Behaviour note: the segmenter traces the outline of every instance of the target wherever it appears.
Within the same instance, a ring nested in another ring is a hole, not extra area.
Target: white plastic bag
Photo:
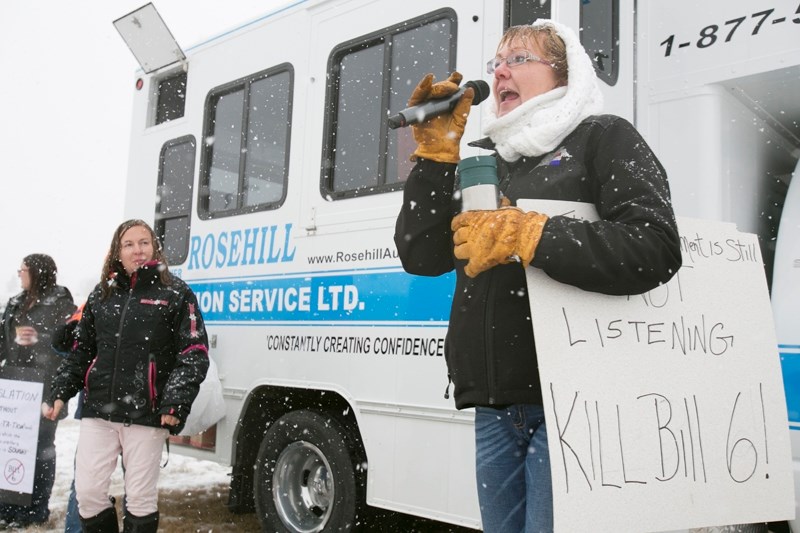
[[[213,359],[209,356],[209,367],[205,378],[200,387],[199,392],[192,405],[184,427],[178,435],[185,436],[193,436],[206,430],[215,424],[225,416],[226,408],[222,392],[222,385],[219,379],[216,365]]]

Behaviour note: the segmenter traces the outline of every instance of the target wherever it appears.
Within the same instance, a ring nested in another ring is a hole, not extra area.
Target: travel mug
[[[493,156],[474,156],[463,159],[458,163],[457,168],[461,189],[462,211],[475,210],[491,210],[499,208],[499,193],[496,160]]]

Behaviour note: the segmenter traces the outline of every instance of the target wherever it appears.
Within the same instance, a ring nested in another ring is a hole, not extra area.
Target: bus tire
[[[358,503],[354,465],[347,444],[346,431],[336,419],[308,410],[300,410],[287,413],[272,424],[262,440],[257,457],[254,480],[254,492],[256,509],[263,531],[348,531],[354,528]]]

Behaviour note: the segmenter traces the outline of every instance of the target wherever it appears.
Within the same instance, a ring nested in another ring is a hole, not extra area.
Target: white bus
[[[800,15],[797,0],[603,0],[301,0],[193,46],[181,60],[153,66],[145,60],[136,74],[125,215],[154,220],[173,270],[195,289],[210,333],[211,351],[223,383],[228,413],[214,429],[183,441],[186,453],[232,466],[229,506],[238,512],[258,509],[264,528],[300,531],[336,530],[366,504],[474,528],[480,528],[475,482],[472,411],[458,412],[446,394],[448,383],[443,351],[454,277],[428,278],[410,276],[402,270],[392,239],[413,144],[410,129],[388,129],[387,116],[402,109],[419,78],[432,71],[439,80],[458,69],[466,79],[487,79],[484,68],[506,26],[551,17],[576,29],[594,61],[609,111],[633,121],[666,167],[677,215],[728,221],[759,236],[775,303],[796,470],[800,451],[800,181],[792,179],[800,152]],[[462,156],[479,154],[465,143],[481,137],[481,111],[474,107],[465,132]],[[149,30],[144,13],[117,20],[122,33]]]

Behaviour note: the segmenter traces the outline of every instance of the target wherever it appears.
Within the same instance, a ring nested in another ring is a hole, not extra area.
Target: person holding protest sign
[[[680,244],[665,171],[651,149],[630,123],[620,117],[601,114],[602,98],[592,64],[573,30],[551,20],[538,20],[531,25],[510,27],[500,40],[496,54],[486,66],[493,79],[493,102],[484,128],[487,137],[471,145],[494,151],[504,208],[462,212],[456,168],[473,92],[468,88],[450,113],[434,116],[412,127],[417,146],[412,158],[417,161],[405,185],[403,206],[396,222],[395,242],[406,272],[434,277],[455,269],[456,281],[446,342],[447,377],[453,382],[456,408],[475,407],[476,469],[479,501],[484,532],[553,530],[553,504],[545,419],[525,272],[528,266],[541,269],[557,281],[589,291],[618,295],[642,293],[668,281],[681,267]],[[602,220],[590,223],[566,217],[525,211],[513,206],[522,199],[543,199],[593,203]],[[455,72],[445,81],[434,83],[432,74],[424,77],[413,93],[409,105],[456,94],[462,76]]]
[[[55,419],[68,400],[82,389],[85,393],[76,456],[75,486],[83,531],[96,533],[119,532],[116,511],[107,494],[120,452],[123,461],[126,507],[123,518],[124,532],[156,533],[159,523],[157,483],[162,450],[168,435],[180,433],[209,366],[207,336],[195,295],[184,282],[170,274],[156,236],[147,223],[135,219],[124,222],[115,230],[99,283],[89,296],[76,330],[77,345],[62,365],[53,381],[50,399],[41,407],[46,416]]]
[[[49,255],[36,253],[25,256],[18,271],[22,292],[9,300],[0,324],[0,359],[3,365],[2,377],[14,380],[13,369],[25,369],[25,381],[34,381],[48,385],[59,365],[61,359],[51,346],[51,338],[58,327],[63,324],[75,308],[70,291],[65,287],[57,285],[57,266]],[[0,529],[24,527],[47,522],[49,515],[49,499],[55,479],[56,456],[55,439],[58,419],[41,418],[39,427],[33,488],[30,506],[0,503]],[[66,417],[66,410],[60,418]]]

